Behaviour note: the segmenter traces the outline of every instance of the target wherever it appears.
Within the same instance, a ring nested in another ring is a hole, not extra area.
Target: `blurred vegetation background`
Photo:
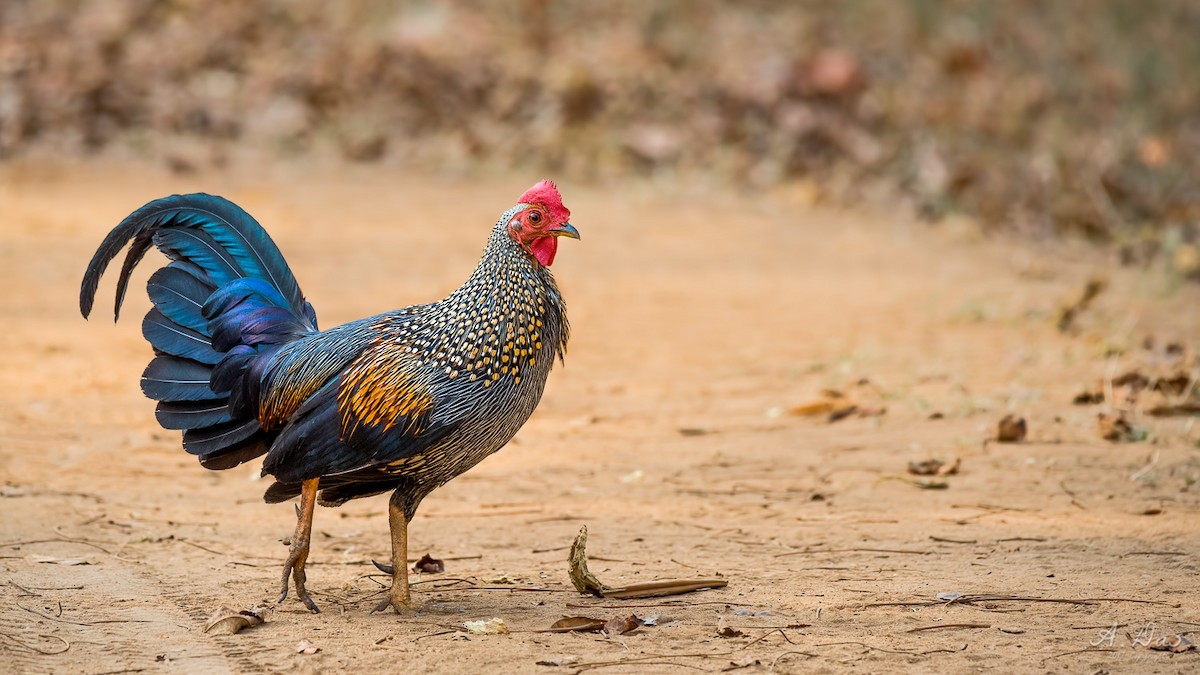
[[[1191,0],[847,0],[820,2],[681,0],[368,1],[268,0],[6,0],[0,4],[0,159],[39,154],[128,153],[158,158],[182,172],[246,155],[314,155],[427,168],[534,166],[587,179],[630,173],[704,175],[746,190],[793,183],[831,200],[899,201],[928,218],[964,213],[991,227],[1054,235],[1072,232],[1116,244],[1129,262],[1173,250],[1192,274],[1200,219],[1200,4]]]

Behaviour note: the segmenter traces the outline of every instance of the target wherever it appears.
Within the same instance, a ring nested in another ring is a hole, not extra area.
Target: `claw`
[[[394,574],[395,567],[391,564],[386,563],[382,563],[373,559],[372,560],[373,565],[382,573],[390,575]]]

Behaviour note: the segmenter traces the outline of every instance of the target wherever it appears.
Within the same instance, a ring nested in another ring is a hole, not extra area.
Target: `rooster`
[[[90,315],[100,278],[111,261],[132,240],[117,281],[114,320],[118,317],[132,270],[152,244],[172,260],[149,277],[148,293],[153,305],[141,327],[155,354],[140,381],[145,396],[157,400],[156,418],[164,428],[183,430],[183,447],[210,470],[228,469],[266,454],[261,472],[276,479],[264,495],[269,504],[300,497],[296,527],[283,571],[280,603],[287,598],[290,576],[300,600],[313,612],[320,611],[305,587],[314,505],[336,506],[352,499],[389,492],[392,581],[387,597],[374,611],[414,609],[407,578],[407,527],[425,496],[506,445],[538,405],[555,357],[562,360],[570,333],[563,301],[551,272],[559,237],[579,238],[555,185],[544,179],[525,192],[494,226],[480,262],[467,281],[442,301],[390,311],[322,331],[291,270],[269,235],[247,212],[228,200],[207,194],[176,195],[150,202],[124,219],[101,243],[83,277],[79,305],[84,318]]]

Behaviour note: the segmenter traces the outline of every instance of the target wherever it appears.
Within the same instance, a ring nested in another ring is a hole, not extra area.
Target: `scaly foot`
[[[308,593],[305,586],[306,577],[304,569],[310,547],[312,518],[316,500],[319,478],[303,480],[300,503],[296,506],[297,522],[296,530],[290,541],[285,540],[284,544],[290,544],[290,552],[282,573],[282,589],[279,604],[286,599],[289,588],[289,572],[294,581],[298,597],[312,613],[319,613],[319,609]]]
[[[294,540],[291,544],[290,554],[283,568],[281,584],[281,595],[278,602],[282,604],[287,597],[289,589],[289,575],[294,580],[297,596],[312,613],[320,613],[319,609],[306,590],[306,575],[304,569],[309,550],[309,540],[303,540]]]
[[[406,587],[403,592],[397,592],[396,586],[389,590],[388,596],[375,607],[371,613],[385,612],[389,607],[398,614],[412,614],[422,609],[422,603],[414,601],[408,592]]]

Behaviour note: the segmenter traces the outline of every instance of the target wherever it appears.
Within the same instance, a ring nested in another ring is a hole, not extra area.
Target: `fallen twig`
[[[728,586],[728,581],[724,579],[712,578],[703,578],[699,579],[683,579],[667,580],[639,583],[617,588],[606,589],[603,593],[603,597],[619,599],[624,598],[643,598],[676,595],[700,590],[722,588]]]
[[[464,629],[454,628],[454,629],[437,632],[416,637],[416,638],[411,641],[414,643],[422,639],[430,638],[443,635],[456,633],[459,632],[463,632]]]
[[[1114,648],[1085,648],[1061,653],[1049,656],[1042,659],[1043,663],[1049,660],[1076,654],[1096,652],[1097,653],[1110,652],[1108,653],[1120,651]]]
[[[744,650],[757,643],[763,640],[769,636],[777,632],[790,644],[799,644],[792,641],[786,634],[783,628],[776,627],[768,631],[758,638],[739,648],[739,651]]]
[[[587,528],[584,524],[572,545],[568,559],[568,574],[574,587],[579,593],[604,598],[647,598],[681,594],[706,589],[721,588],[728,585],[728,580],[720,578],[678,579],[662,580],[632,584],[622,587],[609,587],[588,570],[588,557],[586,552]]]
[[[726,651],[722,652],[707,652],[679,654],[653,654],[616,660],[577,664],[574,673],[579,673],[593,669],[637,663],[648,665],[673,665],[697,669],[701,669],[695,666],[668,661],[653,661],[657,659],[702,658],[723,657],[732,656],[734,651]]]
[[[40,594],[34,592],[10,579],[8,582],[8,584],[22,591],[29,596],[34,597],[40,597]]]
[[[373,559],[371,560],[350,561],[340,564],[365,564],[369,562],[382,572],[389,575],[394,574],[394,566],[389,563],[384,563]],[[454,561],[482,559],[482,554],[474,554],[470,555],[450,556],[444,556],[439,559],[442,561]],[[420,562],[423,558],[415,558],[407,558],[407,563],[415,563]]]
[[[777,558],[797,555],[831,553],[854,552],[868,552],[898,554],[921,555],[936,555],[940,552],[930,551],[878,548],[859,547],[852,548],[830,549],[814,549],[785,552],[773,555]]]
[[[19,541],[3,543],[0,543],[0,548],[22,546],[27,545],[49,543],[75,543],[90,546],[107,554],[111,555],[110,551],[88,540],[61,537],[55,538]]]
[[[968,629],[991,628],[991,624],[971,623],[954,623],[952,624],[937,624],[909,629],[905,633],[913,633],[931,630],[948,629],[955,629],[959,628]]]
[[[1086,506],[1078,502],[1076,493],[1065,486],[1065,481],[1059,480],[1059,486],[1064,493],[1070,498],[1070,503],[1077,508],[1084,510],[1088,510]]]
[[[19,608],[42,618],[57,622],[85,626],[90,626],[98,624],[113,623],[154,623],[150,620],[120,619],[104,619],[87,622],[82,622],[74,621],[42,613],[24,606],[19,603],[15,603]]]
[[[820,658],[818,655],[802,651],[793,651],[784,652],[778,655],[772,660],[770,668],[773,671],[778,663],[785,657],[791,655],[802,655],[811,658]]]
[[[960,604],[968,605],[979,602],[1037,602],[1060,603],[1079,605],[1089,605],[1101,602],[1124,602],[1165,605],[1172,606],[1169,602],[1152,600],[1127,598],[1081,598],[1077,599],[1063,598],[1045,598],[1026,596],[991,594],[964,594],[949,600],[902,601],[871,603],[862,606],[865,607],[906,606],[930,606]]]
[[[0,632],[0,637],[6,638],[18,646],[24,648],[42,655],[55,655],[64,653],[71,648],[71,643],[61,637],[51,634],[36,634],[35,637],[40,638],[59,640],[63,643],[63,649],[55,651],[43,650],[36,646],[28,643],[11,634]]]
[[[243,556],[237,553],[223,552],[212,549],[186,539],[180,538],[175,538],[174,541],[186,544],[201,550],[218,555],[227,556],[252,557],[257,557],[255,556]]]
[[[1151,471],[1158,463],[1160,458],[1160,451],[1155,450],[1150,461],[1141,468],[1132,474],[1130,476],[1129,480],[1135,482]]]
[[[703,605],[715,605],[749,607],[758,606],[752,603],[742,603],[727,601],[707,601],[695,602],[679,600],[672,600],[659,603],[635,604],[614,604],[610,605],[566,603],[565,607],[586,609],[595,608],[617,609],[634,608],[667,607],[689,607]],[[788,617],[780,612],[775,612],[781,616]]]
[[[966,650],[969,644],[965,643],[959,649],[951,649],[945,648],[935,649],[918,652],[915,654],[923,656],[939,653],[955,653]]]
[[[916,652],[901,650],[894,650],[882,648],[878,648],[859,641],[841,641],[843,642],[825,643],[821,643],[814,646],[819,647],[837,646],[848,645],[857,645],[869,650],[889,653],[909,655],[916,655]]]

